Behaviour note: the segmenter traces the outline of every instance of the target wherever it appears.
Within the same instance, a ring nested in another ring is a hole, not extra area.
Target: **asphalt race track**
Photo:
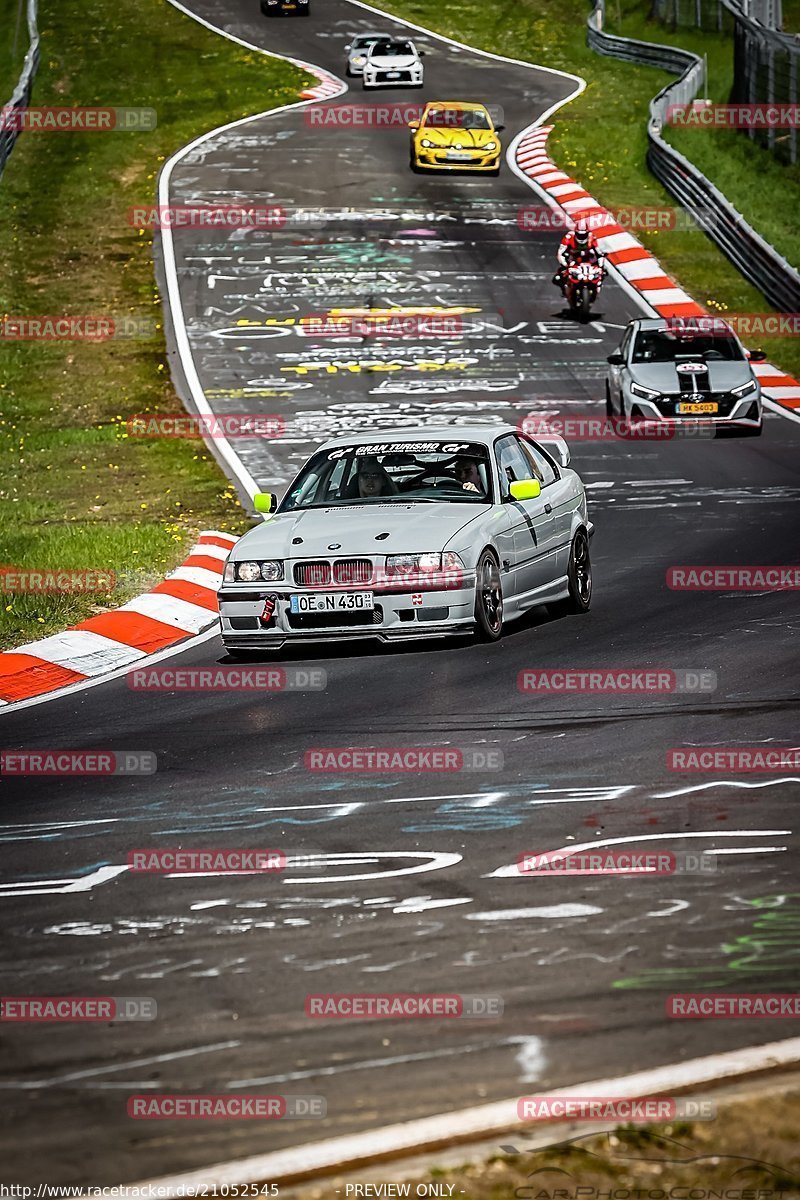
[[[788,564],[797,560],[800,422],[767,411],[762,439],[573,442],[573,463],[589,487],[595,593],[589,615],[554,619],[542,608],[491,647],[462,641],[386,649],[377,644],[285,650],[279,661],[326,671],[327,689],[288,694],[134,692],[120,679],[2,716],[3,746],[154,750],[158,772],[128,779],[4,779],[0,904],[15,993],[154,997],[158,1019],[102,1026],[20,1026],[3,1035],[5,1119],[0,1154],[13,1180],[114,1184],[792,1035],[790,1021],[670,1021],[664,1003],[672,991],[790,991],[797,987],[796,776],[677,774],[666,767],[670,747],[797,745],[799,615],[795,593],[671,592],[665,574],[675,564]],[[603,414],[604,362],[638,305],[609,278],[590,324],[570,321],[550,284],[558,232],[521,230],[516,214],[539,199],[504,163],[500,178],[411,174],[407,130],[318,124],[301,107],[242,123],[192,149],[172,170],[171,199],[278,205],[289,215],[282,229],[220,235],[194,230],[174,234],[180,296],[196,370],[215,413],[279,413],[287,435],[234,444],[247,469],[265,488],[280,491],[315,442],[351,428]],[[542,70],[503,63],[417,35],[426,56],[425,90],[362,95],[359,81],[327,106],[436,98],[484,100],[505,109],[504,143],[573,91],[575,82]],[[309,20],[266,21],[254,0],[201,0],[193,11],[238,38],[343,74],[345,44],[356,29],[403,27],[341,0],[318,1]],[[527,878],[503,872],[522,852],[648,836],[664,851],[720,851],[715,873],[654,877]],[[126,1097],[148,1091],[323,1095],[327,1119],[268,1122],[131,1122]],[[440,992],[501,996],[503,1018],[402,1021],[314,1021],[303,1015],[308,992]],[[641,696],[521,694],[516,679],[523,668],[654,666],[717,673],[716,692]],[[307,748],[346,746],[471,747],[503,752],[503,769],[381,776],[312,774],[303,765]],[[336,308],[467,308],[484,319],[456,340],[302,337],[299,319]],[[281,875],[185,878],[133,875],[124,866],[133,847],[270,847],[317,858]],[[214,637],[171,659],[171,665],[213,665],[229,661]]]

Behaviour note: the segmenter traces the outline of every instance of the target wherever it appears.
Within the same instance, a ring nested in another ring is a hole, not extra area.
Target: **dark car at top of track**
[[[261,12],[268,16],[308,16],[310,12],[310,0],[261,0]]]

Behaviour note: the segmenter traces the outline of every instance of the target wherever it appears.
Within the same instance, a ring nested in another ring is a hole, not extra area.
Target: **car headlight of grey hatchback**
[[[635,382],[631,382],[630,389],[633,394],[645,399],[654,399],[660,396],[661,393],[655,390],[643,386]]]

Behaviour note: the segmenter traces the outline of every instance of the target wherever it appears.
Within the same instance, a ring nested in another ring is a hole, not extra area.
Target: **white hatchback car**
[[[386,38],[372,44],[369,48],[363,70],[362,85],[364,89],[383,87],[405,87],[423,87],[424,71],[421,59],[423,52],[418,51],[415,45],[410,39],[398,38]]]

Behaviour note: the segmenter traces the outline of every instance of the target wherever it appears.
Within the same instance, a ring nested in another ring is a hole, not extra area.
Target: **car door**
[[[633,336],[633,325],[628,325],[619,347],[619,352],[624,360],[624,364],[620,365],[614,364],[609,365],[608,379],[610,395],[615,411],[624,414],[623,399],[623,385],[624,375],[627,370],[627,364]]]
[[[512,577],[511,592],[525,602],[535,603],[535,591],[549,582],[548,558],[553,548],[554,524],[552,508],[541,495],[532,500],[518,501],[511,498],[508,489],[510,483],[535,478],[531,463],[524,454],[518,438],[512,434],[500,438],[494,445],[502,501],[510,516],[514,559],[511,571]]]
[[[550,509],[553,520],[551,528],[551,539],[546,548],[549,557],[548,574],[550,579],[561,577],[566,574],[571,543],[573,517],[577,507],[577,503],[571,479],[565,479],[557,466],[543,450],[525,437],[520,437],[521,447],[542,487],[541,497],[544,501],[545,513]]]

